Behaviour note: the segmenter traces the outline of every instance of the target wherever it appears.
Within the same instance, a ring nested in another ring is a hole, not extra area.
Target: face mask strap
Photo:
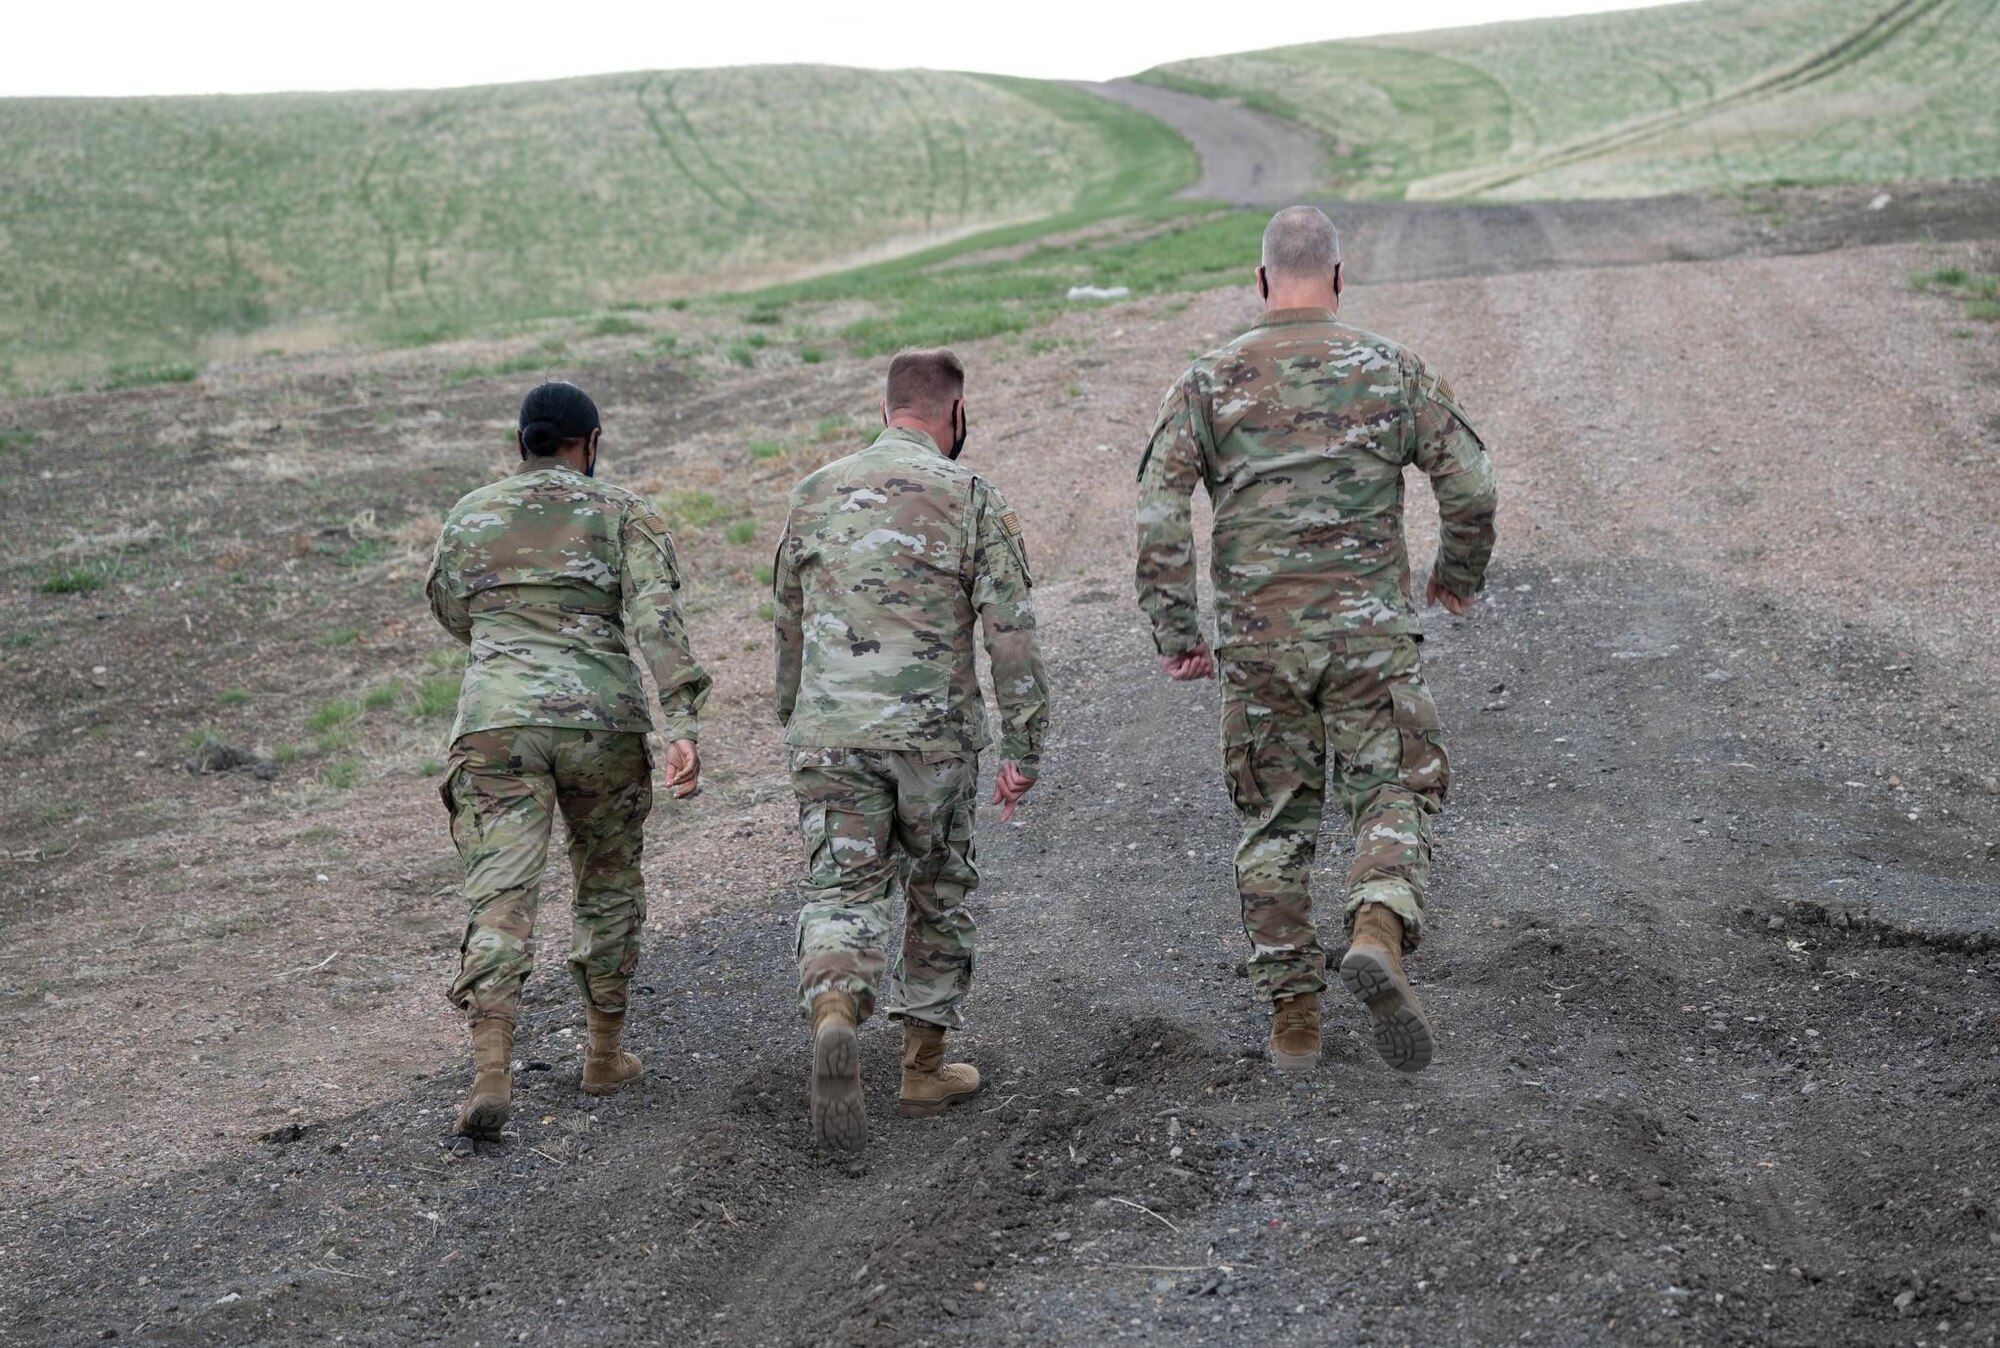
[[[958,459],[967,439],[968,425],[963,400],[954,401],[953,407],[955,426],[954,436],[948,457],[954,461]]]

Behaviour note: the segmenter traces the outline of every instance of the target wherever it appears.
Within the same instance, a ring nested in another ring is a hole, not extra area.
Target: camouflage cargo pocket
[[[827,809],[823,804],[801,805],[800,818],[800,832],[808,878],[816,884],[832,883],[837,877],[837,870],[833,861],[831,840],[828,833]]]
[[[1404,680],[1391,684],[1392,716],[1398,732],[1401,749],[1401,782],[1409,791],[1428,798],[1435,806],[1444,803],[1451,780],[1450,763],[1443,745],[1441,727],[1435,703],[1429,691],[1419,682]]]
[[[1239,812],[1254,812],[1263,808],[1266,800],[1257,780],[1255,768],[1256,745],[1250,725],[1247,704],[1225,695],[1221,721],[1221,751],[1225,775],[1233,805]]]

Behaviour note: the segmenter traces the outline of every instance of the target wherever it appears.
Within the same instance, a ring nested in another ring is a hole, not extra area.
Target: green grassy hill
[[[1148,72],[1143,79],[1217,96],[1234,96],[1314,126],[1330,140],[1327,187],[1350,195],[1452,197],[1614,196],[1775,183],[1983,177],[2000,174],[2000,0],[1709,0],[1703,3],[1359,41],[1306,45],[1179,63]]]
[[[940,73],[768,67],[630,75],[447,91],[195,98],[0,100],[0,390],[187,377],[205,359],[350,340],[424,341],[711,289],[743,289],[1009,222],[1097,213],[1167,196],[1193,174],[1187,147],[1151,119],[1058,85]]]

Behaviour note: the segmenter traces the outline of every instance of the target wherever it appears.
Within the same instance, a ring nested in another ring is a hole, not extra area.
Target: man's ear
[[[1260,298],[1268,300],[1270,291],[1267,273],[1265,267],[1261,265],[1256,269],[1257,287]]]
[[[955,436],[966,429],[966,413],[964,399],[961,397],[954,400],[952,411],[952,429]]]
[[[885,427],[889,424],[890,416],[890,410],[885,398],[881,401],[880,411],[882,423]]]
[[[1334,269],[1333,278],[1333,290],[1336,297],[1342,295],[1344,280],[1344,263],[1337,262]]]
[[[524,434],[517,428],[516,439],[517,447],[520,458],[524,461],[529,455],[525,440]]]

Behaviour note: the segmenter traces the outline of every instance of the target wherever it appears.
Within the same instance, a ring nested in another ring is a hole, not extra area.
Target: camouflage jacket
[[[1139,467],[1137,586],[1162,655],[1178,655],[1204,643],[1198,619],[1190,497],[1197,482],[1205,485],[1213,504],[1213,576],[1219,646],[1260,645],[1415,632],[1419,627],[1403,530],[1404,466],[1413,464],[1429,475],[1441,514],[1440,548],[1432,575],[1452,593],[1468,597],[1480,590],[1495,540],[1496,482],[1486,451],[1445,382],[1395,343],[1337,322],[1330,310],[1274,310],[1232,343],[1199,359],[1168,392]]]
[[[662,714],[656,725],[668,740],[698,737],[698,713],[711,681],[694,658],[675,594],[680,584],[674,549],[664,522],[641,496],[562,467],[527,470],[469,493],[453,507],[443,526],[425,589],[438,622],[469,648],[453,737],[489,728],[530,725],[645,733],[653,725],[633,654],[648,664],[659,690]]]
[[[891,427],[868,448],[811,473],[794,488],[774,567],[777,707],[791,745],[976,753],[989,743],[985,706],[975,670],[974,623],[982,624],[1003,725],[1002,755],[1033,776],[1049,712],[1047,677],[1037,649],[1029,570],[1020,526],[995,487],[947,457],[921,432]]]

